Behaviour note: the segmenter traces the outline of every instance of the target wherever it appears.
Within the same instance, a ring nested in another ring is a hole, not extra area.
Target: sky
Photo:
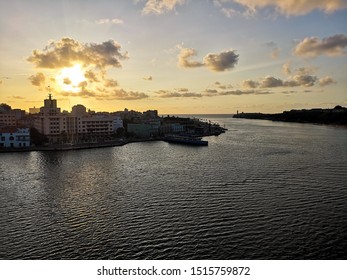
[[[137,111],[158,110],[160,114],[233,114],[237,112],[258,112],[271,113],[294,109],[313,108],[331,108],[337,105],[347,106],[347,0],[123,0],[57,0],[53,1],[37,0],[0,0],[0,103],[7,103],[13,108],[29,109],[41,107],[50,92],[63,110],[71,111],[72,105],[81,104],[92,110],[114,112],[126,108]]]

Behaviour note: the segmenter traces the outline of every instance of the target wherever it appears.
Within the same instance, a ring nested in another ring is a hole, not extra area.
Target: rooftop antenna
[[[52,96],[50,92],[50,86],[48,86],[49,95],[48,93],[49,98],[50,100]]]

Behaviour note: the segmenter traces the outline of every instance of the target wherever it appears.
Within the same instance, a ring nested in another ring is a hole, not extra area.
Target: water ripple
[[[161,142],[141,143],[106,149],[64,152],[37,152],[18,154],[1,154],[0,169],[0,259],[345,259],[347,250],[345,234],[347,229],[347,148],[347,131],[342,129],[324,128],[319,126],[271,123],[259,121],[222,119],[226,125],[234,129],[230,132],[210,140],[209,148],[198,149]]]

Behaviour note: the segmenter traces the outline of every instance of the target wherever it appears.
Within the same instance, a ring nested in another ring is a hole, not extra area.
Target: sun
[[[80,92],[81,90],[81,83],[85,81],[86,81],[86,79],[84,73],[80,64],[77,64],[72,67],[67,68],[63,68],[60,72],[56,77],[56,79],[59,85],[63,91],[74,92]]]

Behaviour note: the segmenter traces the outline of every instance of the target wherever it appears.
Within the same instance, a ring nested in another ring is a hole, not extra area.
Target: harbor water
[[[85,150],[8,153],[0,153],[0,259],[347,259],[347,128],[306,124],[274,122],[261,120],[234,119],[229,116],[201,116],[228,128],[226,134],[204,138],[210,142],[207,147],[199,147],[167,143],[162,141],[134,143],[123,146]]]

